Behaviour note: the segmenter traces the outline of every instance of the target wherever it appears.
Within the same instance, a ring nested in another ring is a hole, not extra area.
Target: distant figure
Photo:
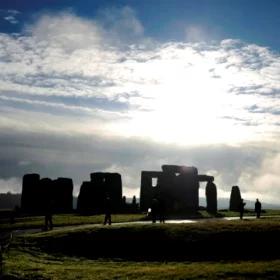
[[[152,203],[151,211],[152,217],[152,222],[155,223],[156,223],[157,218],[158,216],[159,206],[159,202],[157,198],[153,198]]]
[[[133,213],[136,213],[137,211],[137,202],[135,194],[132,199],[131,209]]]
[[[159,219],[160,223],[165,223],[165,215],[166,209],[164,200],[161,199],[159,202],[159,210],[158,208],[159,212]]]
[[[111,225],[111,200],[110,196],[107,195],[105,199],[104,206],[105,213],[104,224],[105,226],[108,222],[108,225]]]
[[[256,217],[259,218],[260,218],[261,210],[262,206],[260,201],[257,199],[256,198],[255,207]]]
[[[244,208],[246,204],[243,199],[241,199],[239,207],[240,217],[240,219],[243,219],[244,209]]]
[[[45,211],[45,230],[52,230],[53,228],[52,215],[53,217],[53,201],[49,200],[46,202]]]
[[[122,199],[122,203],[124,207],[126,204],[126,196],[123,196]]]
[[[136,200],[136,196],[134,194],[132,201],[132,205],[136,207],[136,202],[137,204]]]

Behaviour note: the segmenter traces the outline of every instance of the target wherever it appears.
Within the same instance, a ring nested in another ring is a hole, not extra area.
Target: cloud
[[[209,42],[217,40],[219,40],[221,36],[221,32],[220,28],[216,27],[212,27],[195,24],[188,24],[185,29],[185,40],[188,42],[194,43]]]
[[[68,134],[57,132],[48,133],[11,130],[6,129],[1,132],[0,143],[1,168],[0,177],[4,180],[14,177],[20,182],[21,178],[25,173],[38,172],[41,176],[55,178],[59,176],[67,176],[73,178],[76,186],[80,186],[82,181],[88,179],[90,173],[98,171],[121,172],[126,192],[138,195],[140,183],[140,171],[145,170],[160,170],[162,164],[181,164],[197,166],[201,174],[210,174],[215,176],[218,188],[222,191],[229,191],[232,185],[237,184],[239,178],[243,178],[245,173],[251,168],[257,173],[263,168],[262,162],[271,151],[268,147],[264,148],[261,142],[258,146],[231,147],[224,145],[201,147],[180,147],[134,138],[124,138],[108,136],[103,136],[98,133],[86,135],[80,133]],[[246,191],[250,190],[250,185],[243,183],[239,186]],[[17,184],[17,190],[20,192],[21,184]]]
[[[255,170],[244,170],[239,177],[239,181],[242,186],[244,191],[248,192],[250,196],[255,195],[255,197],[261,196],[265,200],[269,200],[270,202],[279,203],[280,183],[279,185],[280,180],[279,169],[280,159],[280,155],[279,150],[269,154],[263,159],[259,168]]]
[[[14,178],[12,177],[8,179],[0,179],[0,189],[1,193],[6,193],[8,192],[17,193],[21,192],[21,179],[19,178]]]
[[[118,171],[123,174],[126,191],[131,194],[139,191],[140,170],[159,170],[162,163],[196,165],[202,173],[214,174],[220,191],[227,192],[237,182],[248,196],[254,198],[256,192],[271,200],[258,186],[265,182],[270,192],[280,181],[276,173],[271,174],[264,167],[264,163],[272,164],[274,156],[278,153],[280,115],[279,82],[280,74],[279,70],[280,56],[267,48],[232,39],[213,42],[207,39],[207,29],[194,26],[187,29],[187,42],[157,42],[145,36],[145,31],[135,12],[129,6],[121,9],[113,8],[99,12],[95,20],[82,18],[70,12],[43,15],[17,35],[0,34],[0,127],[1,131],[0,144],[1,165],[0,178],[7,180],[14,178],[20,179],[24,173],[37,172],[49,177],[72,176],[77,187],[88,178],[90,172],[106,170]]]
[[[116,44],[121,45],[130,43],[134,44],[139,42],[144,39],[144,28],[141,22],[137,19],[135,11],[131,8],[127,6],[120,9],[112,7],[99,11],[98,16],[99,22],[102,27],[104,31],[104,34],[107,40],[112,44]]]
[[[19,11],[15,10],[6,10],[0,9],[0,14],[3,18],[5,20],[12,24],[17,24],[19,23],[19,19],[18,21],[17,17],[20,13]]]
[[[189,25],[191,26],[187,26],[185,32],[186,36],[186,40],[189,42],[197,42],[206,41],[209,39],[209,35],[206,30],[205,31],[202,27],[194,25]]]
[[[27,25],[25,28],[25,32],[31,35],[34,40],[42,44],[46,44],[51,47],[63,49],[63,51],[69,52],[80,49],[87,49],[93,47],[98,47],[101,42],[101,36],[102,31],[98,25],[93,21],[81,18],[76,17],[75,15],[68,12],[62,12],[58,14],[48,14],[41,16],[35,24],[31,25]]]
[[[12,24],[17,24],[19,22],[15,17],[10,15],[11,16],[8,16],[4,17],[4,19]]]

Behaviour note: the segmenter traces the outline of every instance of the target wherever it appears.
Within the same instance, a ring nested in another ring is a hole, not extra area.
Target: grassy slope
[[[60,214],[58,215],[54,215],[53,220],[55,226],[83,225],[84,224],[102,224],[104,217],[104,215],[83,216],[75,214]],[[43,227],[44,221],[44,216],[30,216],[28,217],[16,218],[15,223],[11,224],[6,222],[4,223],[0,223],[0,229],[20,229],[35,228],[39,228]],[[132,221],[143,220],[147,217],[143,214],[121,214],[117,215],[112,215],[112,222],[127,222]],[[218,217],[230,217],[239,216],[238,212],[224,211],[219,211],[217,214]],[[261,215],[266,216],[280,215],[280,210],[265,210],[267,211]],[[204,211],[199,211],[195,217],[210,218],[214,216]],[[244,215],[253,216],[256,214],[251,210],[248,210]]]
[[[6,260],[5,265],[6,274],[13,276],[17,279],[97,279],[127,279],[187,279],[280,279],[280,260],[266,261],[247,261],[225,262],[136,262],[103,260],[91,260],[79,258],[67,257],[59,257],[40,252],[17,251],[13,249]]]
[[[53,253],[45,251],[43,245],[52,243],[59,244],[69,237],[74,238],[70,244],[77,243],[86,238],[93,238],[99,234],[109,237],[115,236],[118,232],[125,233],[143,238],[154,233],[158,236],[162,231],[168,234],[163,236],[170,237],[175,240],[184,238],[190,235],[198,237],[219,233],[233,233],[260,232],[266,233],[267,231],[274,232],[280,235],[280,220],[276,218],[274,219],[248,220],[246,221],[208,221],[194,224],[176,225],[133,225],[108,227],[98,226],[87,226],[74,229],[62,229],[34,234],[29,234],[23,237],[19,237],[15,238],[9,253],[5,259],[5,270],[7,274],[12,275],[20,279],[280,279],[280,259],[242,260],[242,258],[237,260],[219,261],[202,261],[198,262],[182,261],[178,262],[170,261],[154,261],[150,262],[144,261],[127,261],[123,259],[115,259],[109,258],[103,259],[90,259],[80,256],[72,256],[61,253],[63,252]],[[241,250],[247,250],[246,246]],[[276,247],[280,245],[275,244]]]
[[[50,252],[61,252],[74,255],[91,257],[95,258],[99,256],[132,259],[187,259],[196,259],[205,260],[223,257],[225,258],[230,257],[235,258],[241,255],[247,258],[255,255],[259,257],[264,256],[268,257],[275,256],[280,256],[278,252],[280,231],[280,220],[276,218],[274,219],[268,219],[236,221],[218,221],[210,220],[203,222],[188,224],[173,224],[155,225],[151,224],[139,225],[120,225],[111,227],[97,226],[90,226],[67,229],[63,228],[59,230],[31,235],[25,237],[25,243],[29,242]]]
[[[98,215],[82,216],[74,214],[59,214],[53,216],[53,222],[54,226],[58,227],[65,226],[89,224],[102,224],[104,220],[104,215]],[[0,224],[0,229],[19,229],[38,228],[42,228],[44,224],[44,216],[27,216],[29,217],[16,218],[14,225],[9,223],[4,223]],[[115,214],[111,216],[113,222],[125,222],[136,221],[144,219],[146,217],[142,214]]]

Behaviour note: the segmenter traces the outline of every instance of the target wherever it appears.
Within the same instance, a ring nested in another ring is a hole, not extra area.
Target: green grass
[[[53,216],[54,225],[59,227],[64,226],[78,225],[89,224],[102,224],[105,215],[95,215],[85,216],[74,214],[59,214]],[[1,223],[0,225],[0,229],[19,229],[38,228],[42,228],[44,224],[44,216],[29,216],[27,217],[16,218],[14,224],[10,224],[9,222]],[[202,218],[225,217],[234,217],[239,215],[239,213],[225,210],[221,210],[215,215],[209,214],[206,210],[201,210],[195,215],[190,216],[190,218]],[[112,216],[112,221],[117,223],[122,222],[128,222],[132,221],[145,220],[146,216],[143,214],[116,214]],[[262,217],[280,215],[280,210],[269,210],[269,209],[262,213]],[[244,215],[247,216],[255,216],[254,210],[247,210]]]
[[[123,261],[101,260],[92,260],[81,258],[55,256],[36,251],[32,251],[16,250],[12,249],[6,258],[5,265],[6,274],[18,279],[97,279],[101,280],[106,279],[143,279],[151,279],[155,280],[160,279],[253,279],[280,279],[280,260],[260,261],[242,261],[200,262],[135,262]]]
[[[261,214],[262,217],[271,216],[275,216],[280,215],[280,209],[265,209]],[[239,216],[239,212],[230,211],[225,209],[223,210],[219,210],[218,214],[219,214],[226,217],[230,217]],[[251,209],[245,209],[244,216],[256,216],[256,213]]]
[[[235,221],[207,220],[203,222],[188,224],[129,224],[112,226],[90,225],[62,228],[51,231],[40,232],[35,234],[27,234],[20,239],[23,244],[37,247],[50,253],[57,253],[94,258],[102,257],[109,258],[120,258],[130,260],[186,260],[211,260],[219,258],[236,258],[241,256],[243,258],[280,256],[275,246],[279,243],[280,229],[280,218],[273,219],[268,219]]]
[[[104,215],[95,215],[85,216],[74,214],[59,214],[53,216],[53,223],[55,227],[70,226],[88,224],[102,224],[104,220]],[[23,229],[38,228],[42,228],[44,224],[44,216],[27,216],[29,217],[15,218],[15,224],[5,223],[0,224],[0,229]],[[112,214],[112,222],[118,223],[121,222],[128,222],[142,220],[146,217],[142,214]]]
[[[62,228],[51,231],[23,235],[14,237],[10,250],[4,257],[4,268],[5,274],[14,279],[119,279],[226,279],[280,279],[280,259],[252,259],[244,260],[241,255],[239,259],[208,261],[204,260],[198,261],[183,260],[177,261],[135,261],[118,258],[99,258],[91,259],[81,255],[73,255],[67,254],[61,250],[56,251],[46,250],[45,245],[57,244],[58,248],[66,240],[71,240],[70,246],[95,239],[102,236],[102,242],[109,239],[122,237],[123,247],[136,237],[142,239],[149,237],[160,239],[164,237],[164,241],[173,240],[186,240],[191,236],[193,240],[199,240],[203,237],[209,237],[217,234],[221,237],[225,234],[251,234],[258,233],[262,234],[273,233],[280,237],[280,218],[268,218],[267,219],[236,221],[219,221],[207,219],[203,222],[190,224],[176,224],[118,225],[112,226],[86,225],[75,228]],[[248,246],[237,245],[242,249],[241,253],[248,250]],[[147,246],[147,250],[152,252],[155,248]],[[269,240],[264,239],[264,244]],[[216,240],[219,245],[220,240]]]

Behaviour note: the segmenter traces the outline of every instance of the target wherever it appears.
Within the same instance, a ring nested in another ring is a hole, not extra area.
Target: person
[[[46,202],[45,215],[45,230],[52,230],[53,228],[52,216],[53,214],[53,201],[49,200]]]
[[[136,202],[137,204],[136,200],[136,196],[134,194],[132,201],[132,205],[136,206]]]
[[[134,212],[132,213],[137,213],[137,208],[138,208],[136,196],[134,195],[132,199],[131,210]]]
[[[260,218],[261,210],[261,206],[262,208],[261,203],[258,199],[257,197],[255,204],[255,209],[257,219],[258,218]]]
[[[165,223],[165,209],[166,211],[165,203],[163,199],[160,199],[159,204],[159,219],[160,223]]]
[[[244,209],[244,208],[246,204],[242,198],[239,205],[240,217],[240,219],[243,219]]]
[[[104,225],[106,225],[108,222],[108,225],[111,225],[111,199],[109,195],[107,195],[105,199],[104,207],[105,211]]]
[[[152,222],[155,223],[156,223],[157,218],[158,214],[159,203],[157,198],[156,197],[152,199],[152,208],[151,206]]]

